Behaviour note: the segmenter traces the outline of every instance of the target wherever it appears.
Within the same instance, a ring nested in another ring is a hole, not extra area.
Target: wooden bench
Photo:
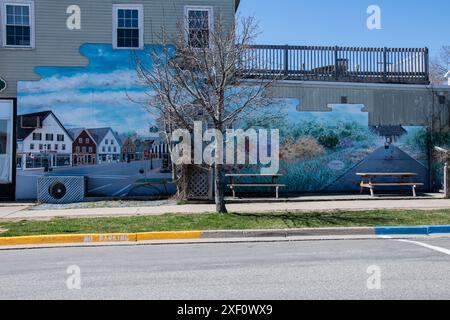
[[[375,197],[374,189],[377,187],[400,187],[401,193],[404,187],[412,187],[412,192],[414,197],[417,197],[416,190],[417,186],[423,186],[423,183],[419,183],[413,182],[413,178],[419,174],[413,173],[357,173],[358,176],[362,177],[362,180],[360,184],[361,192],[362,194],[365,187],[366,188],[370,189],[371,197]],[[382,177],[392,177],[400,179],[398,182],[374,182],[374,179]],[[405,178],[409,180],[409,182],[405,182]]]
[[[274,188],[276,194],[276,198],[279,199],[279,189],[287,186],[286,185],[277,183],[278,179],[283,175],[277,174],[227,174],[226,177],[230,178],[230,184],[227,185],[231,190],[233,194],[233,198],[236,198],[236,188],[243,187],[253,188],[256,187],[267,187]],[[238,181],[243,178],[271,178],[271,182],[266,183],[264,182],[253,182],[255,183],[242,182]]]

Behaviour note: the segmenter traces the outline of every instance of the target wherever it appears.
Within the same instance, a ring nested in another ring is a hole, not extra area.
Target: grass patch
[[[211,214],[194,214],[190,215],[170,214],[159,216],[120,217],[110,218],[83,218],[71,219],[59,218],[48,221],[36,221],[0,222],[0,229],[6,230],[0,236],[4,237],[17,236],[57,234],[102,233],[125,233],[163,231],[219,230],[226,230],[305,228],[336,227],[363,227],[386,226],[450,225],[450,210],[423,211],[419,210],[408,210],[390,211],[386,210],[353,212],[342,211],[334,212],[288,213],[254,214],[229,214],[225,215]]]

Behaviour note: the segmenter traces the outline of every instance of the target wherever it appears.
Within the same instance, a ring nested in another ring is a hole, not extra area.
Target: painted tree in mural
[[[442,84],[445,80],[444,76],[450,69],[450,45],[446,46],[443,46],[440,51],[438,55],[431,61],[430,66],[430,81],[435,84]]]
[[[280,114],[267,92],[279,76],[275,74],[271,81],[253,77],[251,83],[247,80],[253,69],[255,57],[252,53],[251,46],[257,35],[257,26],[252,18],[241,19],[230,26],[217,16],[213,25],[209,16],[198,14],[188,17],[188,25],[184,27],[179,26],[176,34],[168,34],[163,30],[159,42],[163,44],[162,49],[150,52],[152,64],[145,64],[143,59],[137,59],[137,69],[139,76],[151,89],[151,98],[148,104],[149,112],[157,112],[159,118],[166,129],[168,141],[174,129],[187,129],[192,133],[194,129],[194,122],[202,120],[209,128],[213,128],[224,134],[227,128],[246,121],[254,123],[263,116],[266,121],[272,117],[276,117]],[[224,198],[224,168],[219,159],[220,153],[216,151],[214,169],[214,184],[216,208],[219,213],[227,213]],[[223,147],[216,138],[216,150]],[[258,61],[259,66],[264,65],[264,61]],[[179,183],[179,194],[182,188]]]

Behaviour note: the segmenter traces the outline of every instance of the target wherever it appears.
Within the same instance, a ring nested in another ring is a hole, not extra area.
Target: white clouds
[[[20,113],[24,113],[47,110],[52,110],[63,124],[69,128],[80,127],[92,128],[105,127],[111,127],[116,131],[120,132],[137,131],[141,134],[148,133],[148,129],[153,117],[144,108],[143,103],[149,99],[145,92],[132,92],[127,94],[125,91],[107,91],[88,93],[72,92],[50,93],[39,95],[27,95],[19,97],[18,104]],[[139,100],[142,104],[134,102]]]
[[[66,90],[97,89],[110,89],[119,88],[142,87],[143,83],[139,81],[135,70],[120,70],[108,73],[81,73],[70,76],[53,76],[37,81],[19,82],[19,93],[24,94],[43,93],[60,92]]]
[[[75,110],[79,108],[86,107],[86,105],[99,104],[107,106],[128,105],[134,106],[134,107],[140,103],[144,103],[150,99],[147,93],[143,92],[129,91],[131,92],[123,91],[99,91],[85,92],[81,93],[77,91],[65,91],[64,92],[37,94],[39,95],[21,95],[19,98],[19,105],[26,107],[35,107],[39,108],[46,107],[52,109],[61,104],[72,105]]]

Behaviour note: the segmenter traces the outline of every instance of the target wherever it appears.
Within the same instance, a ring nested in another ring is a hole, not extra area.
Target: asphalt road
[[[50,176],[88,176],[88,195],[92,197],[113,196],[128,196],[151,195],[157,195],[165,191],[163,187],[137,187],[133,185],[137,180],[144,178],[170,178],[170,174],[159,173],[162,164],[162,160],[153,160],[154,170],[150,170],[150,161],[139,161],[128,163],[114,163],[89,166],[79,166],[63,168],[56,168],[50,173],[46,174]],[[44,174],[43,170],[33,171],[35,170],[25,171],[19,170],[17,179],[18,191],[17,197],[20,199],[31,199],[36,197],[36,192],[37,178]],[[138,171],[143,168],[147,173],[143,175]]]
[[[424,239],[418,243],[389,240],[318,241],[270,243],[209,244],[84,248],[65,248],[16,251],[0,251],[0,299],[450,299],[450,238]],[[69,276],[67,268],[73,265],[79,266],[81,274],[80,290],[68,290],[66,282]],[[376,290],[378,283],[382,287]]]

